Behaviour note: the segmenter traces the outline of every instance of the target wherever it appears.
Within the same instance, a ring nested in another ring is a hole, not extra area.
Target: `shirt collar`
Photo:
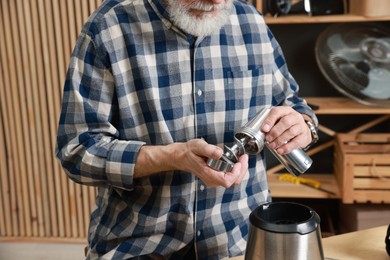
[[[148,0],[149,3],[153,9],[160,18],[165,25],[169,28],[171,28],[173,25],[171,21],[170,20],[170,16],[167,10],[166,9],[164,2],[164,0]]]

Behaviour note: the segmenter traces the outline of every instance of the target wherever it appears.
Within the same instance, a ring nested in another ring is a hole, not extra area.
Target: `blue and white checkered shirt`
[[[234,9],[227,24],[218,32],[203,38],[196,38],[179,30],[170,22],[168,14],[159,0],[106,0],[98,10],[88,19],[79,37],[71,59],[64,88],[63,103],[57,138],[57,156],[71,179],[78,183],[97,186],[98,194],[89,229],[90,258],[125,259],[135,256],[153,253],[169,257],[193,240],[198,259],[218,259],[240,255],[245,252],[248,229],[248,217],[252,210],[271,199],[267,183],[263,154],[250,157],[249,172],[240,185],[227,188],[209,188],[191,173],[177,171],[158,174],[148,178],[132,179],[138,151],[142,145],[163,145],[202,137],[209,143],[221,146],[232,144],[234,132],[266,105],[288,105],[300,112],[315,117],[305,101],[297,96],[298,86],[289,73],[279,46],[264,23],[263,17],[246,1],[234,0]]]

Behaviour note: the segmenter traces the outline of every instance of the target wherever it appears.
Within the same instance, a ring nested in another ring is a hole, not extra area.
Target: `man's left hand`
[[[289,153],[298,147],[304,148],[311,143],[312,138],[310,130],[307,125],[304,119],[303,115],[288,106],[276,106],[278,107],[273,107],[267,117],[264,121],[261,129],[265,134],[265,140],[269,143],[269,147],[276,150],[280,154],[285,154]]]

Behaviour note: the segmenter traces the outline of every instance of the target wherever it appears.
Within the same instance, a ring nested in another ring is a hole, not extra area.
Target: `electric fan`
[[[368,24],[351,23],[347,24],[335,24],[330,26],[321,33],[317,39],[315,49],[315,54],[318,65],[322,73],[329,82],[340,92],[346,96],[366,105],[377,106],[390,106],[390,30],[377,24]]]

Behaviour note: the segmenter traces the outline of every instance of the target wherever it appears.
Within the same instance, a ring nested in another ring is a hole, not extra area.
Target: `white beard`
[[[170,15],[172,22],[178,27],[184,31],[192,35],[199,37],[207,36],[220,29],[227,21],[232,10],[233,6],[233,0],[226,0],[225,4],[216,5],[210,4],[203,2],[197,2],[193,4],[189,5],[183,4],[184,0],[167,0],[168,5],[167,9]],[[210,11],[211,10],[218,10],[212,14],[207,12],[203,14],[199,17],[193,16],[189,11],[190,9]]]

